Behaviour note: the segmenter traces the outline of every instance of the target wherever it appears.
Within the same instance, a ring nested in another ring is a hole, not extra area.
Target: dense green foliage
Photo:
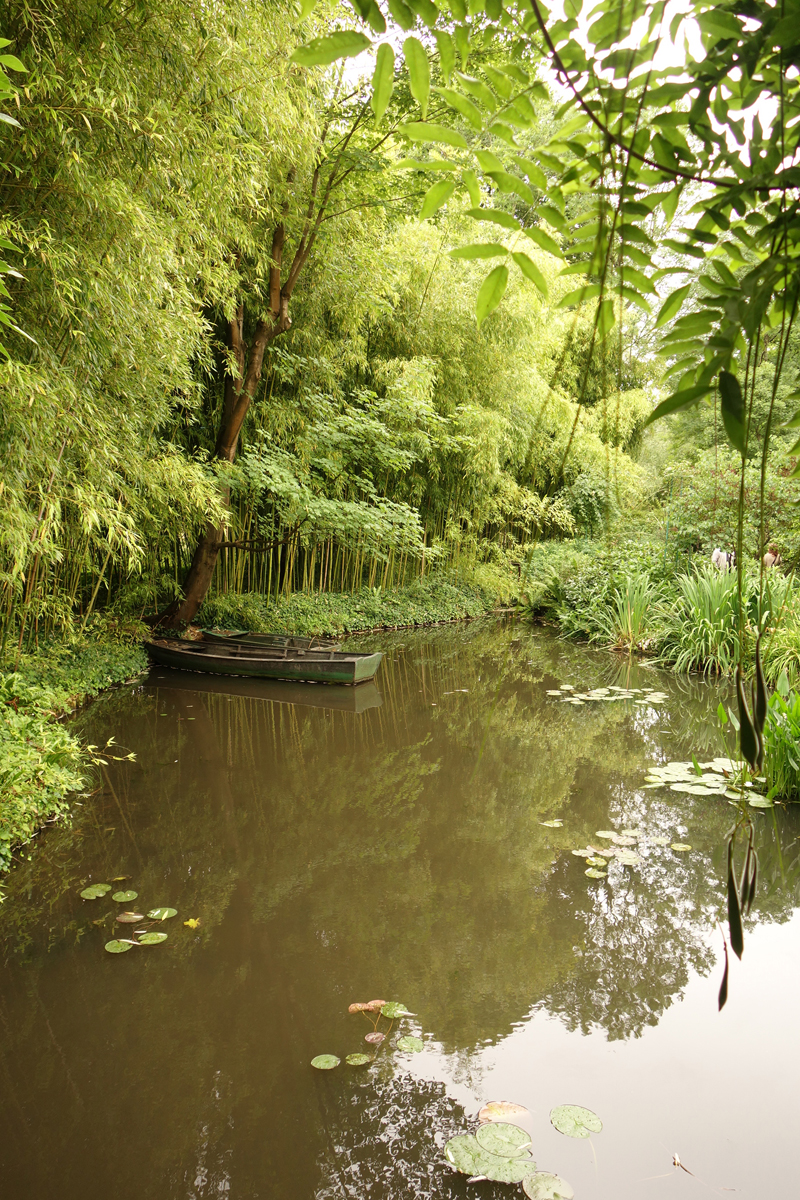
[[[45,821],[54,819],[68,810],[68,795],[86,785],[87,752],[82,740],[57,720],[89,697],[144,670],[147,657],[140,648],[116,641],[93,640],[88,644],[68,646],[58,642],[41,647],[38,653],[22,657],[15,672],[0,673],[0,871],[8,867],[14,848],[27,842]]]

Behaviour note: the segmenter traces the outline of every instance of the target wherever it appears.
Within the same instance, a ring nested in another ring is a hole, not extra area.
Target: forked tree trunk
[[[269,318],[258,321],[249,349],[245,344],[243,334],[244,309],[242,304],[229,325],[230,348],[234,356],[235,370],[226,379],[222,416],[214,454],[215,459],[234,462],[241,428],[253,399],[262,374],[264,355],[269,342],[287,330],[291,323],[288,313],[288,296],[281,295],[279,290]],[[197,546],[183,586],[183,598],[175,601],[159,617],[158,624],[171,627],[183,625],[194,618],[209,589],[225,534],[226,522],[215,525],[209,522]]]
[[[331,173],[319,204],[320,163],[314,171],[302,230],[283,286],[281,280],[286,233],[285,223],[288,203],[273,233],[271,252],[269,313],[266,318],[259,320],[249,347],[245,345],[243,336],[244,306],[240,305],[234,318],[229,324],[230,345],[235,367],[226,378],[222,418],[214,454],[217,459],[233,462],[243,422],[255,395],[261,376],[265,351],[269,343],[290,328],[289,305],[296,283],[314,245],[335,183],[336,169]],[[174,601],[158,619],[157,624],[169,626],[181,625],[193,619],[204,599],[212,580],[225,530],[225,522],[216,526],[209,523],[196,549],[183,586],[184,599]],[[340,147],[340,159],[357,126],[357,120]],[[340,174],[339,182],[349,174],[351,167]],[[291,186],[295,173],[291,171],[286,182]]]

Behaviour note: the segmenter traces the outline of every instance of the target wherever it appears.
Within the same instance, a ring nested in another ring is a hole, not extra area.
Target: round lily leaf
[[[385,1038],[385,1034],[376,1031],[366,1034],[364,1040],[370,1044],[379,1045]]]
[[[311,1066],[319,1070],[330,1070],[339,1065],[340,1061],[338,1057],[330,1054],[323,1054],[317,1056],[311,1060]]]
[[[398,1049],[409,1052],[421,1052],[424,1048],[424,1044],[421,1038],[408,1035],[398,1039],[397,1044]]]
[[[607,872],[598,869],[594,867],[592,867],[585,871],[585,875],[591,878],[598,879],[607,878]]]
[[[135,891],[130,890],[126,891],[115,892],[112,896],[112,900],[119,903],[130,902],[138,898],[138,893]]]
[[[125,924],[131,923],[137,923],[144,919],[142,914],[139,914],[131,912],[121,912],[116,917],[116,922]]]
[[[407,1009],[405,1005],[399,1002],[389,1002],[382,1005],[381,1010],[382,1015],[387,1018],[392,1020],[414,1015]]]
[[[622,836],[631,838],[640,839],[643,835],[641,829],[635,828],[630,829],[623,829],[621,832]]]
[[[530,1117],[530,1112],[523,1106],[513,1102],[504,1101],[500,1102],[489,1102],[481,1108],[477,1118],[482,1124],[490,1121],[501,1122],[512,1122],[516,1119],[524,1119]]]
[[[127,952],[131,947],[132,943],[128,941],[122,941],[114,939],[105,944],[105,950],[110,953],[117,954]]]
[[[681,852],[686,852],[692,849],[691,845],[683,843],[672,843],[670,848],[674,851]]]
[[[616,831],[606,830],[600,830],[602,831],[597,831],[595,836],[606,839],[613,840],[617,837]]]
[[[153,945],[158,944],[166,940],[168,935],[166,933],[154,931],[150,931],[139,936],[139,943],[142,945]]]
[[[649,838],[651,844],[659,846],[665,846],[669,844],[671,840],[667,837],[661,836],[657,836]]]
[[[591,865],[595,867],[604,867],[606,864],[606,858],[598,856],[592,856],[594,857],[589,857],[586,861]]]
[[[587,848],[582,849],[573,849],[571,852],[573,855],[582,857],[588,859],[592,856],[592,850]]]
[[[373,1061],[370,1055],[359,1053],[354,1053],[346,1056],[346,1063],[352,1066],[361,1066],[369,1064]]]
[[[551,828],[563,828],[563,819],[554,819],[540,822],[540,825]]]
[[[518,1126],[503,1122],[490,1122],[480,1126],[476,1134],[476,1139],[481,1148],[500,1157],[513,1159],[523,1157],[531,1146],[531,1139],[528,1133]]]
[[[176,908],[166,907],[151,909],[147,914],[148,918],[161,921],[173,917],[178,914]]]
[[[764,796],[756,795],[752,795],[748,797],[748,803],[750,807],[765,809],[773,807],[773,801]]]
[[[571,1186],[557,1175],[545,1172],[539,1172],[535,1174],[526,1176],[523,1181],[523,1190],[530,1200],[573,1200],[574,1192]]]
[[[93,900],[101,897],[108,893],[111,889],[109,884],[103,883],[93,884],[88,886],[79,893],[81,897],[88,900]]]
[[[458,1135],[448,1141],[445,1147],[445,1155],[448,1161],[457,1171],[472,1177],[481,1177],[500,1182],[519,1183],[536,1167],[529,1158],[512,1159],[499,1157],[483,1149],[474,1135]]]
[[[595,1113],[581,1106],[573,1105],[562,1105],[554,1108],[550,1114],[551,1122],[556,1129],[563,1134],[574,1138],[588,1138],[591,1133],[599,1133],[602,1129],[602,1123]]]

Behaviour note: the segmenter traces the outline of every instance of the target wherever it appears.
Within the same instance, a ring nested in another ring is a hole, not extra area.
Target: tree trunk
[[[222,417],[213,458],[230,462],[235,459],[240,431],[255,394],[262,372],[264,355],[269,342],[289,328],[292,323],[288,313],[289,297],[278,288],[272,295],[273,310],[268,318],[258,321],[248,352],[243,335],[244,307],[242,303],[229,324],[229,339],[236,369],[226,377]],[[227,521],[216,525],[209,522],[197,546],[183,586],[183,598],[173,601],[158,619],[157,624],[169,627],[183,626],[194,618],[210,587],[222,543],[225,539]],[[277,231],[273,243],[273,255],[277,254],[279,263],[283,237]]]

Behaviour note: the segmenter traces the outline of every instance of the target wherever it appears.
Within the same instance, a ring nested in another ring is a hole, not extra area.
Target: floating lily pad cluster
[[[125,953],[135,946],[147,946],[159,944],[166,940],[168,935],[162,931],[153,929],[153,925],[177,915],[177,909],[169,907],[158,907],[150,910],[145,914],[129,910],[118,911],[115,916],[115,923],[122,925],[138,925],[142,927],[132,931],[134,937],[112,939],[105,944],[105,951],[114,954]],[[80,892],[81,899],[92,901],[105,897],[112,889],[112,884],[126,878],[122,877],[107,883],[98,883],[89,885]],[[113,892],[110,899],[118,904],[129,904],[138,899],[138,893],[130,889]],[[114,914],[110,913],[93,923],[103,925],[107,917]]]
[[[624,688],[620,686],[599,687],[584,691],[579,691],[571,684],[561,684],[558,689],[548,690],[547,695],[563,702],[578,706],[593,702],[629,700],[641,705],[661,705],[669,698],[666,693],[652,689],[632,688]]]
[[[643,860],[639,852],[643,843],[652,846],[669,846],[673,851],[683,852],[691,850],[692,846],[672,840],[668,837],[647,835],[639,828],[626,828],[618,832],[611,830],[601,830],[596,832],[595,837],[611,844],[593,845],[571,850],[573,855],[584,858],[589,863],[585,874],[591,878],[599,879],[607,876],[608,866],[613,860],[623,866],[632,867],[640,865]]]
[[[677,761],[649,768],[645,789],[668,789],[675,792],[706,797],[722,796],[734,803],[742,799],[738,784],[742,769],[741,764],[727,757],[718,757],[702,763],[693,760],[688,762]],[[772,808],[772,801],[754,790],[752,780],[746,780],[744,784],[748,803],[753,807]]]
[[[372,1030],[366,1034],[364,1040],[371,1046],[378,1047],[383,1043],[390,1032],[394,1022],[414,1015],[401,1002],[378,999],[365,1003],[357,1002],[349,1005],[348,1013],[363,1013],[372,1025]],[[402,1035],[395,1043],[397,1050],[412,1053],[423,1051],[424,1044],[421,1038],[410,1035]],[[311,1060],[311,1065],[319,1070],[330,1070],[340,1065],[340,1059],[332,1054],[321,1054]],[[346,1056],[345,1062],[351,1066],[364,1066],[373,1062],[375,1056],[363,1053],[353,1053]],[[378,1027],[382,1018],[390,1022],[387,1031],[382,1031]]]
[[[573,1188],[562,1178],[554,1173],[539,1170],[531,1155],[532,1141],[527,1131],[513,1122],[532,1118],[530,1112],[522,1106],[508,1101],[485,1104],[479,1114],[480,1125],[474,1134],[461,1134],[450,1139],[445,1146],[445,1157],[452,1168],[468,1176],[471,1183],[485,1180],[522,1185],[523,1190],[530,1200],[573,1200]],[[585,1138],[602,1130],[602,1122],[591,1110],[575,1105],[561,1105],[551,1110],[550,1119],[554,1127],[565,1136]]]

